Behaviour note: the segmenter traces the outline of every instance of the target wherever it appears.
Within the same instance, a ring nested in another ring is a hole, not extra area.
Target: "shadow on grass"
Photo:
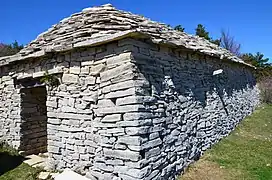
[[[25,158],[19,155],[13,155],[7,152],[0,152],[0,176],[9,171],[14,169],[20,165],[21,165],[24,159]]]

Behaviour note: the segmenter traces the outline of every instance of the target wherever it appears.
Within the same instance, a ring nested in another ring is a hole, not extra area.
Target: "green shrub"
[[[19,154],[18,150],[17,150],[11,146],[6,142],[4,141],[0,141],[0,152],[6,152],[11,155],[18,156],[19,156]]]

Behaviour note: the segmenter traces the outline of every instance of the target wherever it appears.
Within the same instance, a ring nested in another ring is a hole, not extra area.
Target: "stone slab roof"
[[[149,39],[154,43],[180,47],[210,55],[222,59],[226,59],[253,67],[228,51],[200,37],[187,34],[187,33],[176,31],[164,24],[156,22],[141,16],[133,14],[129,12],[118,10],[110,4],[106,4],[98,7],[87,8],[78,13],[73,14],[69,17],[64,19],[59,23],[53,26],[45,32],[40,35],[17,54],[13,56],[9,56],[0,58],[0,67],[15,61],[36,57],[40,57],[50,52],[58,52],[70,50],[77,47],[92,46],[101,44],[127,37],[141,36]]]

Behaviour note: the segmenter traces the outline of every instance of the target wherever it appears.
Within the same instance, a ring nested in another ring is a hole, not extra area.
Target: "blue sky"
[[[81,11],[83,8],[110,3],[120,9],[143,15],[153,20],[165,23],[174,26],[180,24],[184,27],[186,32],[193,34],[195,28],[199,23],[203,24],[214,38],[218,37],[222,28],[228,30],[235,37],[238,42],[242,44],[242,52],[249,52],[254,53],[258,51],[263,53],[272,60],[272,1],[268,0],[209,0],[207,1],[199,0],[190,1],[184,0],[105,0],[1,0],[0,5],[1,20],[0,31],[0,42],[10,43],[16,40],[20,43],[26,44],[37,37],[36,36],[46,30],[52,25],[57,23],[64,18],[69,16],[73,13]]]

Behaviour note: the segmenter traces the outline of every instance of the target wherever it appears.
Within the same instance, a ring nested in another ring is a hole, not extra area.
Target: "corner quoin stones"
[[[173,179],[179,174],[192,162],[200,157],[205,150],[230,133],[243,118],[252,112],[258,103],[258,90],[252,72],[254,68],[229,52],[201,38],[176,31],[163,24],[152,21],[141,16],[118,10],[109,4],[98,7],[88,8],[65,19],[40,35],[20,52],[13,56],[0,58],[0,138],[15,147],[20,149],[22,142],[22,110],[23,106],[20,93],[27,83],[21,82],[32,82],[44,76],[45,72],[59,79],[59,86],[46,86],[47,128],[47,150],[49,154],[48,166],[53,169],[59,169],[70,168],[85,175],[91,179],[135,180],[140,179]],[[26,87],[36,87],[34,82]]]

